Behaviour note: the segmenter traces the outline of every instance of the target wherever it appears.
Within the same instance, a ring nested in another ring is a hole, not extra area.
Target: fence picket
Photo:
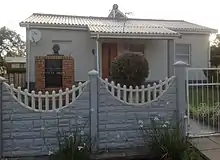
[[[112,95],[115,95],[114,88],[114,84],[115,86],[114,81],[111,81],[111,91]]]
[[[68,105],[69,103],[69,88],[66,88],[65,93],[66,91],[65,95],[66,93],[65,105]]]
[[[132,90],[133,90],[132,86],[129,86],[129,102],[132,103],[133,101],[133,94]]]
[[[11,84],[10,87],[11,94],[14,95],[14,84]]]
[[[62,106],[62,90],[59,90],[59,108],[63,107]]]
[[[56,92],[54,91],[52,91],[52,109],[55,110],[56,108],[56,98],[55,100],[56,95],[55,97]]]
[[[106,88],[108,89],[108,80],[109,79],[105,78],[105,83],[104,83]]]
[[[151,101],[151,87],[149,83],[147,86],[148,91],[147,95],[148,93],[148,101]]]
[[[159,90],[159,94],[162,94],[163,90],[163,84],[161,79],[159,82],[159,87],[160,85]]]
[[[42,98],[41,95],[42,97],[42,92],[40,90],[38,93],[38,109],[41,110],[42,110]]]
[[[28,105],[28,89],[25,89],[24,92],[24,101],[25,105]]]
[[[135,92],[135,102],[138,103],[139,103],[139,87],[137,86],[134,88],[136,89]]]
[[[75,100],[76,96],[75,91],[76,93],[75,86],[74,84],[72,87],[72,101],[70,102],[73,102]]]
[[[48,111],[49,109],[49,92],[47,90],[45,93],[45,110]]]
[[[120,99],[121,99],[121,95],[119,94],[121,94],[120,89],[120,84],[118,82],[117,87],[117,98]]]
[[[168,78],[166,76],[165,81],[165,90],[169,89],[168,88],[168,84],[169,86],[168,82]]]
[[[142,85],[141,88],[141,102],[144,103],[145,101],[145,96],[144,85]]]
[[[31,108],[34,109],[35,109],[35,91],[32,91],[31,94]]]
[[[82,92],[82,84],[83,83],[79,82],[79,94],[83,93]]]
[[[123,99],[126,103],[127,101],[127,88],[125,84],[123,87]]]
[[[157,92],[156,83],[154,83],[153,86],[154,86],[153,93],[153,100],[155,100],[157,96]]]
[[[17,97],[18,101],[22,101],[21,98],[21,87],[19,86],[17,90]]]

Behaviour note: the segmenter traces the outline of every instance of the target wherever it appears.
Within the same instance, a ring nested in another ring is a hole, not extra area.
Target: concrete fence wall
[[[129,148],[143,145],[143,140],[141,135],[139,121],[143,121],[145,123],[149,122],[150,118],[155,116],[164,118],[166,120],[174,122],[183,119],[186,106],[186,102],[184,98],[185,94],[185,73],[186,63],[178,62],[174,65],[175,69],[175,77],[167,90],[163,94],[154,101],[144,104],[136,106],[125,103],[112,96],[100,79],[96,71],[89,72],[89,83],[85,87],[81,95],[73,102],[61,109],[48,112],[32,110],[24,106],[16,99],[11,94],[9,90],[5,86],[3,78],[0,84],[0,113],[1,117],[0,122],[0,145],[0,152],[1,156],[31,156],[48,155],[49,151],[54,151],[58,149],[57,132],[62,131],[69,135],[77,128],[81,128],[84,133],[95,139],[92,150],[95,152],[98,151],[122,148]]]

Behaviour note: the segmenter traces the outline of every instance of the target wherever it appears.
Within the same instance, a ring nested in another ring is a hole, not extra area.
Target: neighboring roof
[[[26,63],[26,57],[5,57],[6,64],[7,63]]]
[[[142,33],[146,28],[146,32],[153,29],[153,32],[157,32],[159,27],[160,32],[165,31],[164,33],[167,34],[167,32],[171,32],[172,35],[174,31],[200,32],[217,33],[217,30],[199,25],[188,22],[181,20],[166,20],[144,19],[136,19],[132,18],[122,19],[117,19],[106,17],[95,17],[77,16],[63,15],[43,14],[35,13],[29,17],[25,20],[20,23],[20,26],[26,26],[26,24],[35,25],[53,25],[70,26],[87,27],[90,29],[92,28],[99,32],[98,28],[99,28],[101,33],[103,31],[108,32],[112,32],[113,30],[117,30],[125,24],[126,28],[132,30],[131,32],[133,33],[137,31]],[[126,31],[130,32],[130,30]]]

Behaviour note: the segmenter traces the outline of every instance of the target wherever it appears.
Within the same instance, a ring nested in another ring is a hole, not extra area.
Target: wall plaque
[[[63,76],[62,71],[62,59],[45,59],[45,88],[49,88],[62,87],[63,84],[62,81],[63,78],[61,77]]]

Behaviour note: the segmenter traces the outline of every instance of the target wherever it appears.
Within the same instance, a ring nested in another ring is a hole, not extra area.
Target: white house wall
[[[87,72],[95,68],[96,68],[96,60],[95,55],[92,54],[92,49],[96,49],[96,44],[95,40],[90,38],[88,31],[61,30],[47,29],[39,29],[42,34],[42,39],[36,44],[31,43],[30,53],[31,51],[30,58],[30,81],[35,83],[35,61],[34,56],[41,56],[53,53],[52,52],[52,48],[53,44],[57,43],[61,46],[60,54],[67,55],[71,55],[75,60],[74,73],[75,71],[75,81],[85,81],[88,77]],[[167,68],[168,70],[167,45],[167,40],[141,40],[141,43],[145,43],[145,56],[149,64],[149,76],[147,80],[153,81],[156,80],[162,80],[166,77],[168,73]],[[191,35],[183,34],[181,39],[176,39],[175,42],[178,43],[182,43],[191,44],[192,54],[191,59],[192,63],[191,67],[197,67],[201,68],[208,67],[208,57],[209,45],[208,41],[209,39],[209,35]],[[195,80],[195,72],[191,72],[190,78]],[[122,51],[120,47],[120,43],[118,42],[119,55]],[[203,75],[202,71],[199,72]]]
[[[149,42],[148,40],[145,46],[145,56],[148,62],[149,66],[149,75],[147,79],[147,80],[151,81],[158,80],[163,80],[167,75],[168,64],[167,63],[168,60],[167,55],[167,40],[150,40]]]
[[[38,29],[42,32],[42,37],[38,44],[34,44],[32,43],[30,51],[31,53],[30,59],[31,57],[30,66],[30,81],[33,82],[35,81],[35,61],[34,57],[37,56],[43,56],[48,54],[52,54],[52,46],[56,43],[60,45],[60,52],[58,53],[65,55],[70,55],[74,58],[75,62],[74,66],[75,78],[76,81],[84,81],[88,79],[88,71],[89,71],[95,68],[95,57],[92,53],[92,49],[96,47],[95,42],[95,40],[91,39],[88,32],[86,31],[61,30],[43,29]]]
[[[191,66],[189,67],[196,68],[206,68],[208,67],[209,59],[209,35],[195,34],[182,34],[182,38],[180,39],[176,39],[176,43],[189,44],[191,44]],[[191,80],[202,79],[200,80],[205,79],[204,75],[202,70],[197,70],[196,72],[195,70],[189,72],[189,79]]]

